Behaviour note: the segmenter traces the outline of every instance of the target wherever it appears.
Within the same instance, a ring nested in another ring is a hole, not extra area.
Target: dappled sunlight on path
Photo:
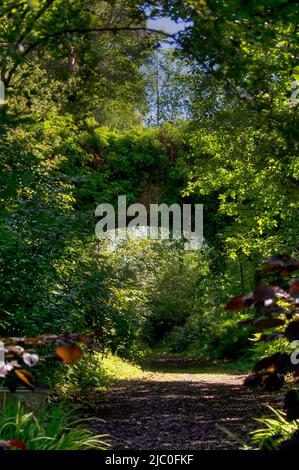
[[[105,432],[111,435],[113,449],[237,449],[239,444],[231,442],[225,433],[219,429],[216,425],[224,427],[241,439],[245,440],[248,432],[253,429],[256,425],[252,418],[266,413],[266,406],[269,395],[265,396],[247,389],[242,385],[244,376],[228,374],[175,372],[157,373],[151,372],[146,374],[143,380],[133,380],[125,382],[121,382],[106,393],[101,393],[92,405],[93,415],[105,420],[105,422],[94,422],[93,428],[97,433]]]

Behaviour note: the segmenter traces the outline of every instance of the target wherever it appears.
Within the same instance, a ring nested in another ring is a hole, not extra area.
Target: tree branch
[[[35,42],[28,46],[22,55],[22,57],[25,57],[36,48],[50,39],[53,38],[68,34],[86,34],[94,32],[113,32],[115,33],[123,31],[130,31],[134,32],[141,31],[152,33],[160,34],[170,39],[175,39],[177,34],[171,34],[151,28],[143,27],[131,27],[127,26],[121,27],[109,27],[93,28],[77,28],[67,29],[51,33],[47,35]],[[20,66],[21,60],[14,64],[9,73],[6,79],[6,87],[8,88],[12,78],[16,70]]]
[[[5,10],[4,11],[0,11],[0,18],[6,15],[11,12],[11,11],[15,9],[19,9],[21,7],[26,6],[24,2],[20,2],[22,3],[14,4],[12,5]]]
[[[27,27],[22,35],[19,37],[18,42],[19,43],[21,43],[32,30],[38,20],[48,9],[55,0],[48,0],[44,6],[38,11],[36,16],[32,19],[30,26]]]

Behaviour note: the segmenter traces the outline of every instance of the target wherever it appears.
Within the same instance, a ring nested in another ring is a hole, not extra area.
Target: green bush
[[[55,376],[56,390],[60,396],[65,397],[73,396],[92,389],[105,390],[118,381],[133,378],[138,378],[142,377],[142,372],[140,367],[120,357],[110,354],[104,356],[99,353],[86,353],[79,362],[70,368],[58,371]]]

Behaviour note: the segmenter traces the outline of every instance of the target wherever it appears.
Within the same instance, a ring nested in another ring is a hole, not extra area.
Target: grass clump
[[[19,440],[23,442],[28,450],[104,450],[108,448],[107,435],[94,435],[91,431],[87,429],[88,424],[88,420],[74,420],[73,413],[71,410],[67,410],[64,403],[56,404],[52,404],[41,417],[35,416],[33,412],[28,412],[24,410],[20,403],[14,404],[10,403],[0,412],[0,439],[6,441],[12,441]]]
[[[255,418],[255,420],[263,426],[251,433],[251,447],[255,450],[279,450],[282,444],[292,438],[295,433],[299,431],[299,420],[287,421],[285,413],[282,412],[269,407],[274,414],[274,417],[264,418]]]

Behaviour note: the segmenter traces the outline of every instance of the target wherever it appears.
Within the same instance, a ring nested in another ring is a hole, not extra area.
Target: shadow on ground
[[[112,449],[142,449],[146,450],[171,449],[240,449],[240,444],[231,442],[225,433],[217,428],[216,424],[226,428],[240,439],[246,441],[249,431],[257,427],[252,418],[267,414],[266,404],[270,394],[263,395],[259,392],[248,390],[242,385],[243,377],[239,375],[211,374],[194,374],[184,373],[153,374],[145,380],[122,382],[105,393],[100,393],[91,406],[93,416],[104,419],[105,422],[94,421],[92,428],[97,433],[108,433],[111,437]]]

